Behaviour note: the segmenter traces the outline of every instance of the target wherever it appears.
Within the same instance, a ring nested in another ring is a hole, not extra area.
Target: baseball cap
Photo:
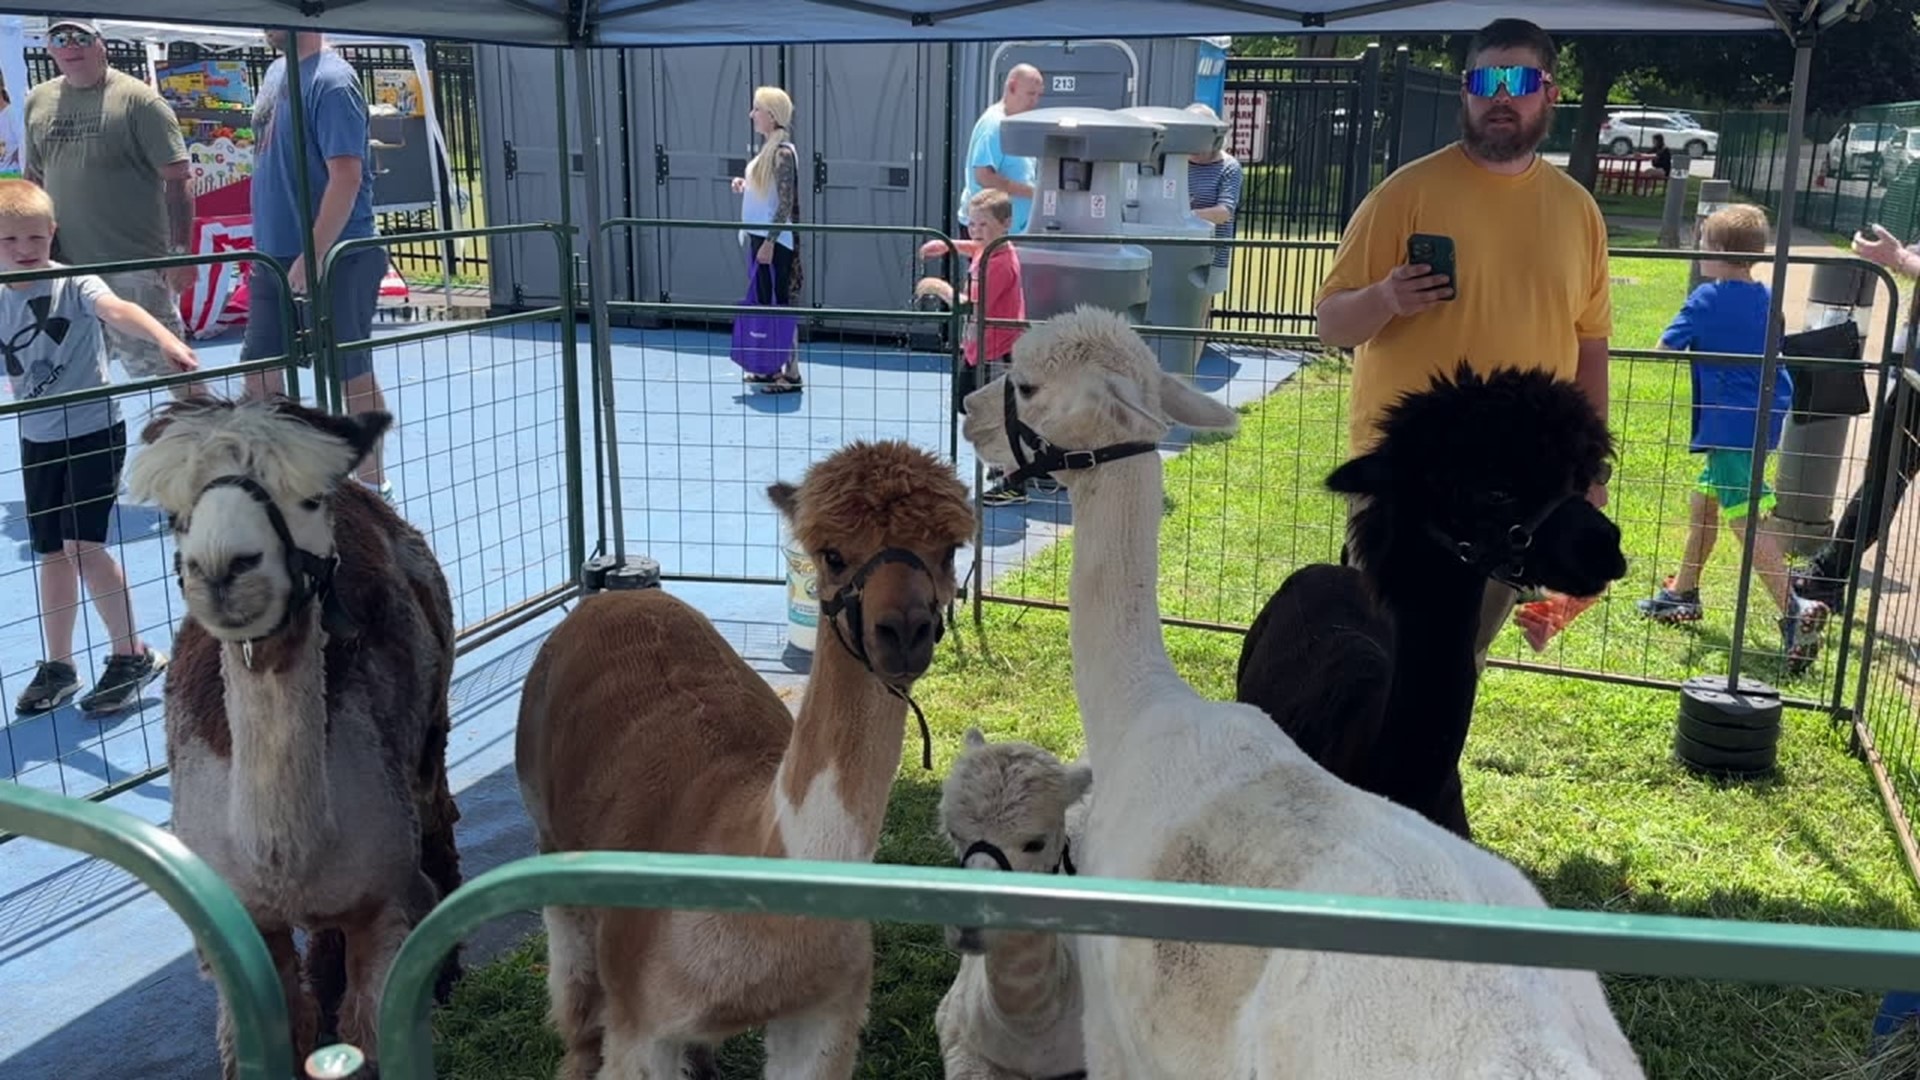
[[[104,37],[95,23],[87,19],[81,18],[57,18],[49,21],[47,28],[48,34],[59,28],[66,27],[81,30],[92,34],[96,37]]]

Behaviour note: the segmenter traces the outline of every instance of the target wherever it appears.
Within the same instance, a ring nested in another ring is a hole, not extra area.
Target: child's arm
[[[1658,348],[1679,351],[1690,350],[1696,345],[1699,331],[1699,319],[1704,313],[1704,305],[1701,294],[1697,292],[1690,296],[1661,335],[1658,344]]]
[[[948,241],[934,238],[922,244],[919,250],[920,258],[925,259],[933,259],[943,257],[949,253]],[[982,246],[979,241],[968,238],[954,238],[952,242],[952,251],[968,259],[976,258]]]
[[[181,371],[196,371],[199,367],[195,353],[140,306],[108,293],[95,296],[94,305],[95,311],[104,322],[115,329],[130,335],[138,334],[154,342],[174,367]]]

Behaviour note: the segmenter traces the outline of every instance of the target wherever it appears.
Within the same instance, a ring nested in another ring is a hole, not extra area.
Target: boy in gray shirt
[[[22,473],[30,541],[39,563],[39,595],[47,655],[16,703],[21,715],[56,709],[80,689],[71,649],[82,579],[112,637],[112,651],[93,690],[79,702],[85,713],[111,713],[136,702],[143,687],[165,669],[166,657],[139,639],[123,572],[105,545],[126,453],[127,433],[117,402],[107,398],[20,414]],[[11,283],[0,291],[0,350],[15,399],[24,401],[104,386],[107,382],[102,324],[152,340],[173,367],[186,372],[199,367],[191,350],[138,305],[115,297],[98,276],[84,276]],[[36,184],[0,179],[0,271],[28,271],[59,267],[49,258],[55,225],[52,201]]]

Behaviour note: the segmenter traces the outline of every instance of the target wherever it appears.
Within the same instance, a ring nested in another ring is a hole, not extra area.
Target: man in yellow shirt
[[[1502,367],[1540,368],[1581,385],[1604,418],[1608,407],[1608,342],[1612,321],[1605,221],[1588,191],[1535,152],[1548,131],[1557,97],[1554,42],[1539,26],[1521,19],[1498,19],[1480,30],[1469,45],[1462,83],[1461,140],[1398,169],[1363,200],[1348,226],[1315,303],[1320,341],[1354,350],[1349,427],[1350,454],[1364,453],[1374,442],[1381,413],[1403,393],[1424,389],[1434,374],[1450,374],[1461,359],[1483,374]],[[1408,238],[1415,233],[1444,235],[1454,241],[1456,282],[1408,260]],[[1491,582],[1476,649],[1480,662],[1516,600],[1514,590]],[[1605,486],[1595,486],[1588,499],[1604,507]]]

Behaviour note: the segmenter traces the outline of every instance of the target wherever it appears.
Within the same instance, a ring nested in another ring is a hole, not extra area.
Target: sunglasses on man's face
[[[1503,87],[1511,97],[1524,97],[1540,91],[1544,86],[1551,85],[1553,78],[1542,69],[1530,66],[1509,65],[1493,67],[1481,67],[1468,70],[1463,74],[1463,83],[1468,93],[1478,97],[1493,98]]]
[[[48,41],[51,46],[59,48],[82,48],[90,46],[96,39],[95,35],[89,32],[81,30],[63,30],[53,31],[48,37]]]

